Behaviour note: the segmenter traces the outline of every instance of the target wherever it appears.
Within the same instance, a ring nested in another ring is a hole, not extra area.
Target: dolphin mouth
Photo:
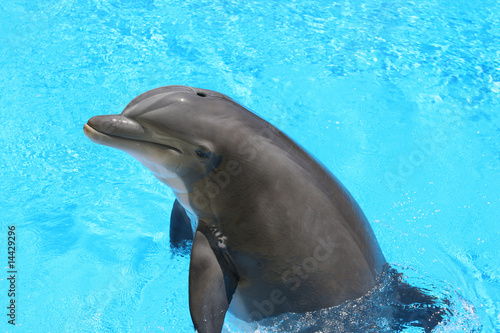
[[[119,119],[120,125],[126,125],[120,127],[115,124],[110,126],[105,117],[112,117],[110,116],[97,116],[92,118],[85,124],[83,129],[86,136],[94,142],[103,145],[120,148],[116,146],[117,141],[125,142],[124,141],[140,143],[140,142],[158,146],[160,146],[164,149],[172,150],[180,154],[183,154],[181,150],[173,146],[151,141],[145,140],[140,137],[145,135],[144,128],[137,123],[129,120],[122,116],[118,116],[127,119],[124,121],[123,119]],[[117,119],[116,115],[113,120]]]

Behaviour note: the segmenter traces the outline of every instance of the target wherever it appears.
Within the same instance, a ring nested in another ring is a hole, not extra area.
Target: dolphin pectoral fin
[[[177,249],[181,248],[185,243],[185,241],[189,241],[193,240],[193,231],[190,219],[185,210],[179,202],[175,200],[171,214],[170,221],[170,243],[173,249]]]
[[[200,231],[196,231],[194,238],[191,256],[189,275],[189,304],[191,316],[196,330],[201,333],[206,332],[221,332],[228,307],[237,286],[237,277],[229,267],[229,265],[224,257],[217,248],[212,248],[206,236]]]

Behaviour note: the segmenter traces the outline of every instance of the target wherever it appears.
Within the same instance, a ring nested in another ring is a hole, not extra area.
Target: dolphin
[[[221,332],[227,310],[245,321],[255,321],[289,312],[302,313],[331,307],[365,295],[375,287],[386,261],[367,219],[353,197],[334,175],[285,134],[229,97],[214,91],[184,86],[165,86],[145,92],[131,101],[120,114],[95,116],[84,125],[84,132],[93,142],[119,149],[131,155],[152,172],[154,176],[173,190],[176,198],[171,220],[175,242],[192,239],[189,275],[189,307],[195,329],[200,332]]]

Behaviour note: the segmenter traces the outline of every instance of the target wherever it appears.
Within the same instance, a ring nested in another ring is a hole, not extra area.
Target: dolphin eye
[[[203,152],[202,150],[198,149],[196,149],[195,152],[198,157],[203,158],[209,158],[211,156],[211,152]]]

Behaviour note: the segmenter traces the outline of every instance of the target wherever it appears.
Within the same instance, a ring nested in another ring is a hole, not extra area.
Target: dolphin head
[[[221,162],[224,147],[224,132],[238,124],[238,114],[246,110],[226,96],[213,91],[182,86],[167,86],[151,90],[138,96],[128,104],[121,114],[96,116],[90,119],[84,126],[84,132],[93,142],[122,150],[136,158],[160,180],[178,192],[184,192],[193,183],[212,172]]]

